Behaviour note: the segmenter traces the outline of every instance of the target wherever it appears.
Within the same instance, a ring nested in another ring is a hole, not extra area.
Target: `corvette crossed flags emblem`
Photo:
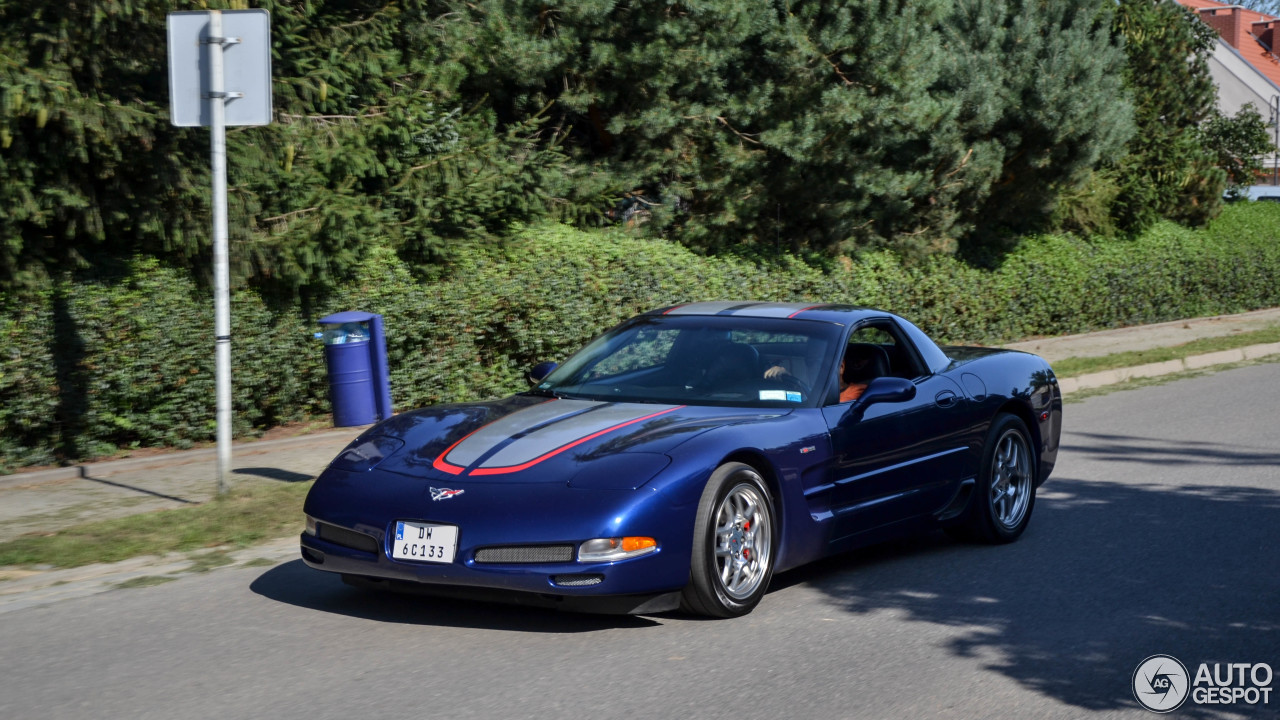
[[[465,492],[463,489],[456,489],[440,488],[430,487],[431,496],[433,501],[438,501],[452,498]]]

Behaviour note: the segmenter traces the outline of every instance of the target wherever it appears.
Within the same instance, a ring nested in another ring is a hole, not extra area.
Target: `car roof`
[[[644,315],[699,316],[730,316],[796,319],[826,322],[846,326],[854,325],[866,319],[893,318],[915,346],[926,366],[932,372],[940,372],[952,362],[944,351],[925,334],[904,318],[882,310],[852,305],[828,303],[795,303],[748,301],[713,301],[675,305],[650,311]]]
[[[851,305],[827,303],[796,303],[753,301],[712,301],[676,305],[654,310],[645,314],[656,315],[734,316],[768,318],[794,318],[829,322],[845,325],[853,324],[865,318],[894,316],[890,313],[874,309]]]

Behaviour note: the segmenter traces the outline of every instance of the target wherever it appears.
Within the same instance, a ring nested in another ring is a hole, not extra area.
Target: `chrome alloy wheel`
[[[991,468],[990,489],[990,503],[993,519],[1005,529],[1014,529],[1021,523],[1027,511],[1031,494],[1032,475],[1030,465],[1031,454],[1023,435],[1015,429],[1008,429],[998,440]]]
[[[717,572],[725,593],[735,600],[742,600],[752,595],[767,576],[772,558],[772,531],[768,506],[756,487],[746,482],[734,487],[721,502],[715,514],[715,559]]]

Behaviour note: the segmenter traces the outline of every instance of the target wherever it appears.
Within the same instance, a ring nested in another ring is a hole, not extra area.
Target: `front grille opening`
[[[525,564],[573,562],[576,548],[572,545],[514,545],[512,546],[493,546],[478,549],[475,556],[475,562],[481,564]]]
[[[371,536],[334,525],[318,522],[316,526],[317,537],[341,546],[360,551],[376,554],[379,549],[377,540]]]
[[[552,583],[558,586],[565,587],[580,587],[596,585],[604,581],[604,576],[599,574],[563,574],[550,576]]]

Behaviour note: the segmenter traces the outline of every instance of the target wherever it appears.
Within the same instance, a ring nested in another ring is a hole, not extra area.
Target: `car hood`
[[[777,417],[790,411],[783,409],[760,409],[594,401],[518,395],[503,400],[473,404],[440,406],[401,414],[367,431],[357,442],[376,436],[396,438],[405,444],[378,464],[379,471],[469,482],[568,482],[589,465],[614,475],[646,474],[647,478],[619,477],[609,486],[634,488],[665,467],[667,453],[696,435],[716,427]]]

